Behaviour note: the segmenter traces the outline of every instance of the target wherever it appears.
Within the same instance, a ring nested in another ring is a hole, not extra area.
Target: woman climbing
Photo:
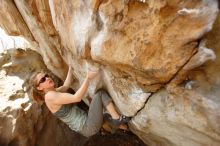
[[[88,71],[85,79],[80,88],[73,94],[67,93],[67,91],[70,87],[72,80],[72,69],[70,66],[68,73],[63,85],[55,89],[55,84],[53,80],[47,73],[41,72],[37,72],[33,74],[30,80],[32,87],[32,95],[34,100],[38,101],[44,101],[49,110],[57,117],[69,126],[73,130],[87,137],[91,136],[95,134],[99,131],[102,126],[103,122],[103,105],[111,116],[111,120],[110,125],[114,128],[118,128],[122,125],[127,123],[130,119],[123,115],[119,115],[115,108],[111,98],[109,96],[104,90],[99,90],[94,96],[90,104],[88,114],[83,110],[78,107],[75,103],[77,103],[81,101],[88,88],[90,81],[95,78],[95,76],[100,72]]]

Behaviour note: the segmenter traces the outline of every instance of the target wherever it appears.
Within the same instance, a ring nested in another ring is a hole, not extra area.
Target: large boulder
[[[110,93],[116,105],[119,112],[133,118],[129,125],[133,132],[143,139],[146,144],[153,145],[199,145],[220,145],[219,130],[219,111],[220,111],[218,94],[219,84],[219,30],[219,23],[218,0],[200,0],[196,1],[184,0],[162,0],[158,1],[150,0],[108,0],[104,1],[96,0],[90,0],[86,1],[78,0],[65,1],[53,0],[30,1],[20,0],[1,0],[1,9],[0,15],[3,16],[6,12],[8,17],[1,17],[0,26],[4,28],[9,34],[20,35],[24,36],[32,45],[34,50],[40,53],[47,67],[55,74],[62,79],[64,79],[67,71],[67,63],[74,68],[75,83],[72,88],[77,89],[84,80],[88,68],[93,69],[101,68],[100,76],[96,78],[89,88],[87,95],[92,96],[97,89],[104,88]]]
[[[200,146],[205,145],[214,146],[218,146],[220,141],[220,123],[219,125],[220,117],[220,97],[219,99],[220,91],[220,51],[219,47],[220,45],[219,41],[220,35],[220,14],[217,18],[213,27],[213,30],[206,35],[203,39],[203,43],[206,42],[206,46],[213,49],[213,51],[201,45],[198,53],[192,58],[166,87],[166,89],[162,89],[158,92],[151,96],[143,110],[134,118],[131,123],[132,131],[138,135],[147,143],[152,146],[160,145],[171,146],[169,145],[184,146],[184,145],[191,146]],[[200,66],[204,60],[210,59],[215,57],[215,61],[210,61]],[[177,83],[182,79],[187,79],[177,86]],[[215,54],[212,54],[214,50]]]

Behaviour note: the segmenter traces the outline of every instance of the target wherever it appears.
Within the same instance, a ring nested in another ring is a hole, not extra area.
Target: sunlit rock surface
[[[213,27],[213,30],[206,35],[203,41],[206,42],[206,46],[214,51],[215,56],[211,50],[206,50],[207,48],[203,48],[203,51],[198,52],[199,55],[196,60],[192,58],[193,61],[189,61],[173,80],[173,82],[178,81],[184,77],[188,79],[178,86],[173,85],[172,81],[168,84],[167,89],[163,89],[151,96],[144,108],[136,117],[132,119],[131,126],[132,130],[136,133],[147,143],[152,146],[160,145],[164,145],[168,146],[173,145],[180,146],[189,145],[196,146],[207,145],[218,146],[220,139],[220,109],[220,66],[219,68],[220,62],[219,60],[220,56],[219,42],[220,32],[220,14],[217,18]],[[197,67],[197,64],[201,65],[199,61],[209,59],[211,58],[216,60],[205,63],[201,67]],[[194,69],[190,68],[196,66],[197,68]]]
[[[55,0],[30,1],[20,0],[11,0],[5,1],[1,0],[1,15],[7,14],[8,17],[1,17],[0,25],[10,34],[22,35],[31,42],[35,50],[41,54],[46,65],[52,72],[64,80],[69,63],[74,69],[75,83],[72,88],[77,89],[84,79],[88,68],[95,70],[100,67],[101,71],[100,76],[96,78],[89,88],[88,93],[91,97],[98,88],[105,88],[110,93],[119,111],[124,114],[133,118],[129,125],[134,133],[143,139],[148,145],[185,146],[220,145],[220,126],[218,121],[220,121],[219,92],[220,85],[219,72],[219,23],[218,0],[201,0],[197,1],[181,0],[162,0],[158,1],[150,0],[109,0],[105,1],[93,0],[84,1],[80,0],[63,1]],[[10,28],[10,23],[15,21],[15,25]],[[16,11],[16,15],[12,13]],[[22,23],[23,27],[19,27]]]

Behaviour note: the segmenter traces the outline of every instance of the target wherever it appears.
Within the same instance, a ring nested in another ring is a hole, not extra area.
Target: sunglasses
[[[42,83],[43,83],[47,80],[45,79],[50,77],[48,76],[50,75],[46,74],[39,80],[38,86]]]

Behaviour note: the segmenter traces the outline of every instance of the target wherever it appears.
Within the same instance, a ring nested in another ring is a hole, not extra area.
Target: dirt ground
[[[112,134],[103,130],[101,132],[95,135],[88,139],[84,146],[148,146],[142,142],[138,137],[131,132],[127,131],[125,132],[121,130],[116,131],[114,134]]]

